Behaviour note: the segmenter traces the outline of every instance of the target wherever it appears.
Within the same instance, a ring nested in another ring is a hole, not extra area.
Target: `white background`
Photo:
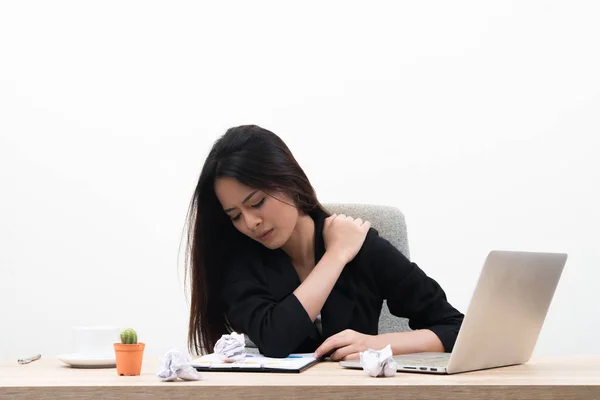
[[[0,10],[0,359],[40,352],[48,356],[70,350],[71,325],[112,325],[135,327],[149,354],[159,355],[173,347],[185,347],[188,316],[180,248],[187,207],[202,165],[212,143],[229,127],[253,122],[277,133],[285,140],[311,180],[322,202],[361,202],[395,205],[406,214],[412,259],[443,286],[452,304],[465,312],[485,256],[492,249],[568,252],[569,258],[536,349],[536,354],[600,354],[600,314],[596,307],[600,257],[599,238],[600,124],[600,6],[595,1],[401,2],[199,2],[151,1],[54,2],[4,1]]]

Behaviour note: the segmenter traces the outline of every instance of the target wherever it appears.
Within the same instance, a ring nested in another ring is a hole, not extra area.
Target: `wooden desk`
[[[600,399],[600,356],[590,357],[572,357],[538,358],[523,365],[445,376],[405,373],[400,373],[390,378],[371,378],[361,370],[342,369],[337,363],[327,362],[319,364],[299,374],[249,373],[233,373],[203,372],[203,381],[191,382],[180,381],[163,383],[155,376],[157,363],[150,359],[145,360],[141,377],[118,377],[115,369],[72,369],[49,356],[43,359],[24,366],[18,365],[16,361],[0,363],[0,399],[26,398],[69,399],[75,398],[130,399],[180,399],[193,397],[198,399],[243,398],[257,399],[304,398],[315,400],[319,398],[352,399],[392,398],[397,399],[483,399],[487,400],[513,398],[557,399]]]

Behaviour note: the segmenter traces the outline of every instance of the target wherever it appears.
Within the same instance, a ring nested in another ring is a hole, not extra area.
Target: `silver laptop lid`
[[[500,251],[491,251],[487,257],[458,336],[447,368],[448,373],[452,373],[524,363],[529,360],[533,351],[567,258],[567,254]]]

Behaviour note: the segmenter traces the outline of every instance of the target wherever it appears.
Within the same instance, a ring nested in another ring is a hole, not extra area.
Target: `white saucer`
[[[116,367],[116,361],[114,355],[110,356],[91,356],[74,353],[68,354],[58,354],[57,357],[59,360],[72,367],[81,368],[109,368]]]

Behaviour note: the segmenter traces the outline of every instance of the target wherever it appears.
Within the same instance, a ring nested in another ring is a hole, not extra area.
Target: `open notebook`
[[[241,361],[233,363],[225,363],[220,360],[216,354],[212,353],[196,359],[192,361],[191,365],[198,371],[216,371],[239,372],[270,372],[299,373],[320,361],[311,354],[292,354],[285,358],[271,358],[258,354],[246,354],[245,358]]]

